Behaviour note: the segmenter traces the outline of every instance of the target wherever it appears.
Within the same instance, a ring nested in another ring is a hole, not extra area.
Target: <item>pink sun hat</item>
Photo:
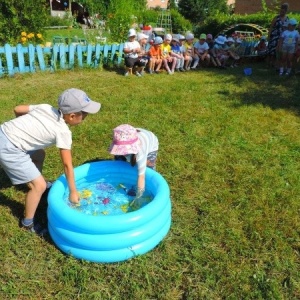
[[[137,154],[140,150],[140,139],[139,141],[137,129],[130,125],[126,124],[123,124],[113,129],[113,141],[109,149],[110,154],[114,155],[118,155]]]

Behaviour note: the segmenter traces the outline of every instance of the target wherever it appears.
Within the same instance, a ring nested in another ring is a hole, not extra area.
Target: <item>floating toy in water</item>
[[[120,206],[120,208],[124,213],[128,212],[129,205],[128,204],[124,204]]]
[[[107,204],[110,202],[110,199],[107,197],[103,199],[102,202],[102,203],[106,205]]]
[[[116,187],[119,189],[123,189],[127,194],[128,188],[127,190],[126,186],[121,183]]]
[[[133,186],[129,189],[121,183],[118,185],[118,188],[122,188],[126,193],[129,197],[130,196],[135,197],[136,196],[136,192],[134,186]]]
[[[73,207],[80,207],[81,206],[80,202],[78,203],[76,203],[68,202],[68,206]]]
[[[81,198],[86,199],[90,197],[91,197],[92,193],[91,191],[86,189],[87,190],[84,190],[79,193]]]
[[[171,224],[171,205],[169,188],[165,179],[154,170],[147,168],[145,175],[146,191],[152,196],[152,201],[136,210],[128,210],[130,199],[121,191],[117,192],[117,188],[110,196],[105,191],[101,198],[97,198],[97,192],[93,191],[90,199],[92,204],[88,207],[92,208],[86,210],[87,199],[82,199],[80,208],[76,209],[68,206],[68,186],[65,174],[58,178],[54,183],[48,194],[48,227],[50,235],[57,247],[67,254],[77,258],[97,262],[114,262],[123,261],[150,251],[167,235]],[[118,186],[121,181],[123,186],[131,187],[136,179],[137,169],[131,167],[129,163],[118,161],[102,161],[85,164],[74,169],[75,181],[80,190],[85,190],[99,179],[110,183],[114,186]],[[106,197],[110,198],[110,204],[105,207],[102,201]],[[116,196],[122,200],[113,202]],[[119,211],[114,215],[114,210]],[[100,202],[96,206],[94,202]],[[85,192],[85,196],[90,195]]]
[[[134,197],[136,196],[136,191],[133,185],[130,190],[129,188],[128,192],[127,190],[127,195]]]

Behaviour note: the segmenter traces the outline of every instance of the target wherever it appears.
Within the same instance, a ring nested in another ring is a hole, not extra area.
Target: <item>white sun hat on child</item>
[[[189,32],[186,36],[186,40],[189,40],[194,39],[194,34],[190,33]]]
[[[131,28],[132,29],[129,29],[128,33],[128,37],[136,36],[137,34],[135,29]]]
[[[139,41],[143,39],[148,39],[149,37],[149,36],[143,33],[138,33],[137,36],[138,41]]]
[[[164,40],[166,40],[171,41],[172,39],[172,35],[170,34],[166,34],[164,38]]]
[[[172,39],[172,41],[179,42],[179,40],[177,36],[173,36]]]
[[[154,40],[154,45],[158,45],[163,43],[163,41],[161,37],[160,36],[156,36]]]

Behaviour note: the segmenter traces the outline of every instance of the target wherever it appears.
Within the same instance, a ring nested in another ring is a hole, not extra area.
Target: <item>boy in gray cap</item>
[[[72,126],[80,124],[89,113],[94,114],[100,110],[101,104],[90,100],[84,91],[73,88],[63,91],[58,100],[58,110],[48,104],[30,105],[19,105],[14,108],[15,118],[2,124],[0,130],[0,164],[14,185],[27,183],[29,190],[26,196],[25,203],[25,212],[24,217],[20,222],[20,226],[29,231],[42,235],[47,231],[34,221],[34,216],[42,195],[45,191],[47,187],[47,183],[41,173],[45,156],[44,148],[54,145],[59,149],[69,189],[69,200],[75,204],[79,202],[79,196],[75,184],[71,153],[72,135],[68,125]]]

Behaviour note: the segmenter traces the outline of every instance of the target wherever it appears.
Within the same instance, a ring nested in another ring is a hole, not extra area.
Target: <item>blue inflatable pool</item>
[[[70,205],[71,204],[63,199],[68,189],[66,179],[64,175],[60,176],[53,185],[48,196],[48,225],[50,234],[55,244],[64,252],[77,258],[95,262],[109,263],[127,260],[135,256],[143,254],[154,248],[166,235],[170,229],[171,221],[171,209],[170,192],[169,187],[165,179],[157,172],[147,168],[146,175],[146,190],[150,191],[153,196],[151,201],[139,209],[116,215],[94,214],[86,214]],[[118,161],[103,161],[88,163],[74,169],[77,186],[88,186],[101,178],[107,182],[118,183],[118,182],[128,186],[135,184],[137,173],[136,168],[131,167],[129,163]]]

